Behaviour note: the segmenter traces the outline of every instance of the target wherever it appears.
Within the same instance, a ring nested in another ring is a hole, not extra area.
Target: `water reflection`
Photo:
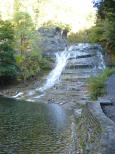
[[[70,123],[67,115],[61,107],[55,104],[46,104],[36,103],[17,101],[10,99],[1,97],[0,100],[0,154],[7,154],[5,153],[12,154],[45,154],[49,153],[50,154],[55,154],[55,153],[59,154],[64,153],[64,150],[69,146],[70,142]]]

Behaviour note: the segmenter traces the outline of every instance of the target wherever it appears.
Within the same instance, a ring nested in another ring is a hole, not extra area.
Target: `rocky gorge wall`
[[[63,51],[67,45],[67,32],[65,35],[64,31],[57,27],[42,27],[38,29],[38,31],[40,38],[39,45],[43,52],[43,54],[48,55],[50,53],[51,56],[51,53],[59,51]]]
[[[101,108],[100,101],[92,103],[91,102],[87,103],[83,109],[81,116],[77,121],[77,127],[78,145],[81,150],[81,153],[84,154],[115,154],[115,123],[108,118],[106,117]]]

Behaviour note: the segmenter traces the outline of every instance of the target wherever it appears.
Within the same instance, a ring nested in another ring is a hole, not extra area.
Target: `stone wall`
[[[81,152],[81,153],[86,154],[115,154],[115,123],[110,120],[110,119],[106,117],[101,108],[100,103],[101,102],[97,102],[91,103],[91,102],[86,104],[83,110],[80,118],[78,119],[77,120],[77,125],[78,143],[79,148],[80,146]]]

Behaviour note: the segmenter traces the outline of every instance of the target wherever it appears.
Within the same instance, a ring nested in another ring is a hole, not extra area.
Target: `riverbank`
[[[48,69],[47,71],[44,71],[33,77],[27,80],[23,81],[24,80],[19,81],[15,81],[11,84],[7,86],[0,87],[0,95],[6,96],[7,97],[11,97],[16,95],[21,92],[28,91],[30,89],[34,89],[38,86],[40,86],[42,82],[44,77],[49,73]]]
[[[78,141],[78,146],[80,147],[81,151],[81,153],[90,154],[114,154],[115,152],[115,146],[114,148],[115,140],[115,96],[115,75],[113,71],[113,74],[108,77],[104,82],[104,88],[106,92],[103,97],[98,98],[98,100],[93,102],[94,101],[88,102],[84,107],[81,116],[77,120]],[[112,64],[112,68],[114,68],[113,62]]]

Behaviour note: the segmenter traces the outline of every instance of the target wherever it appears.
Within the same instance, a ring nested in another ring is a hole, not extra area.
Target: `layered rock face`
[[[67,45],[67,32],[58,27],[48,28],[40,27],[42,28],[38,29],[38,32],[40,36],[40,40],[39,45],[41,48],[44,54],[48,54],[49,52],[52,53],[50,52],[55,52],[64,50]]]

